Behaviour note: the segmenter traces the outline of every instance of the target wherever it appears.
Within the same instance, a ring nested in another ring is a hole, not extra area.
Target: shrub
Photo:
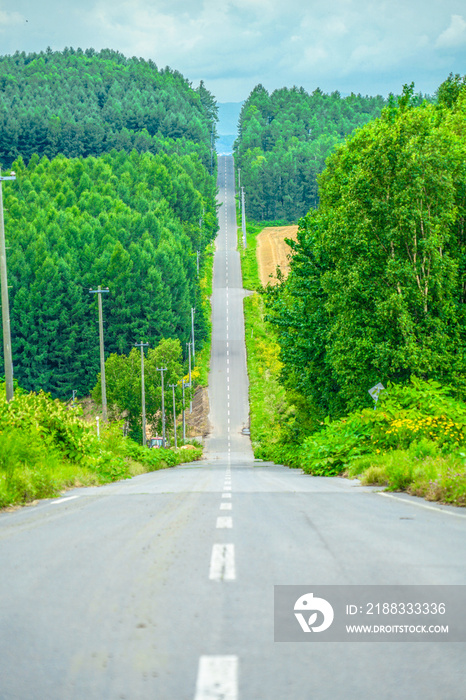
[[[155,470],[200,458],[203,449],[189,450],[153,450],[141,446],[122,434],[121,426],[117,423],[102,425],[100,440],[92,427],[83,421],[76,410],[70,410],[58,400],[52,400],[46,393],[30,394],[17,390],[13,401],[7,403],[0,384],[0,508],[14,504],[57,495],[63,488],[78,485],[100,484],[130,477],[136,473]]]
[[[458,450],[466,441],[466,404],[454,398],[452,389],[433,381],[425,382],[413,377],[408,385],[389,385],[386,391],[382,392],[377,410],[364,409],[332,422],[327,419],[321,430],[307,438],[302,446],[301,459],[303,469],[308,473],[323,475],[335,475],[350,467],[352,461],[365,454],[381,454],[395,450],[413,449],[422,452],[447,455]]]
[[[39,433],[32,429],[26,433],[18,428],[10,427],[0,433],[0,508],[13,503],[22,503],[39,498],[54,496],[58,491],[54,473],[60,462],[60,455],[52,446],[42,439]]]

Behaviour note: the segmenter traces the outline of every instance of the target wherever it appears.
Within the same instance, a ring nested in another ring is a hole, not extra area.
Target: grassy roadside
[[[255,457],[267,460],[274,460],[274,453],[280,441],[281,433],[281,419],[285,419],[286,412],[288,408],[285,391],[278,381],[278,377],[281,365],[278,358],[278,345],[274,343],[264,318],[264,303],[259,294],[254,294],[244,299],[245,335],[249,381],[250,425],[252,445]]]
[[[256,254],[257,242],[257,236],[265,226],[252,222],[247,224],[246,229],[246,247],[244,249],[241,229],[238,229],[238,250],[240,255],[243,283],[243,287],[248,290],[258,290],[261,286],[261,282],[259,276],[258,266]]]
[[[69,409],[66,405],[42,392],[28,394],[17,388],[13,401],[6,403],[4,385],[0,385],[0,509],[28,503],[37,499],[54,497],[71,487],[99,485],[201,458],[202,449],[175,450],[167,449],[148,449],[123,436],[120,425],[116,423],[103,426],[99,440],[94,428],[84,421],[75,409]]]
[[[256,292],[244,299],[245,336],[249,382],[250,424],[252,445],[255,457],[266,460],[279,461],[277,452],[282,441],[282,430],[293,410],[289,404],[285,390],[278,380],[281,367],[278,344],[274,340],[273,331],[264,319],[265,310],[263,298]],[[247,246],[245,250],[242,244],[242,231],[238,228],[238,247],[240,254],[244,289],[257,290],[261,287],[256,254],[257,236],[264,228],[264,224],[248,223],[246,232],[247,236]]]
[[[215,244],[213,240],[206,248],[204,253],[203,260],[200,272],[201,276],[200,281],[203,308],[207,319],[208,331],[208,336],[205,341],[201,352],[196,353],[196,364],[194,378],[196,383],[203,387],[207,387],[210,364],[211,350],[211,335],[212,331],[211,312],[211,304],[213,272],[213,264],[215,248]]]
[[[390,491],[403,491],[433,501],[466,507],[466,405],[456,397],[453,389],[434,382],[424,382],[413,377],[408,386],[392,385],[382,392],[377,411],[362,409],[340,419],[319,424],[308,415],[298,396],[291,396],[278,381],[281,368],[278,345],[274,340],[274,332],[264,319],[264,300],[256,293],[244,299],[245,329],[248,369],[252,444],[255,457],[303,469],[305,473],[324,476],[340,475],[360,479],[363,484],[378,485]],[[247,239],[248,249],[241,252],[244,288],[259,289],[255,247],[256,235],[263,227],[252,226]]]

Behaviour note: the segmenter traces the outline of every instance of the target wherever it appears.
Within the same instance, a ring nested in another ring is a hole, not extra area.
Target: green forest
[[[320,204],[317,211],[312,210],[301,220],[297,243],[292,243],[291,273],[281,286],[268,289],[270,320],[277,328],[287,381],[306,395],[310,403],[324,415],[338,416],[357,406],[369,387],[380,381],[408,382],[412,374],[456,385],[461,392],[465,392],[466,347],[465,314],[466,259],[465,255],[466,177],[466,91],[463,87],[453,104],[441,97],[437,105],[426,103],[416,107],[411,88],[406,88],[397,105],[386,108],[381,117],[359,130],[331,156],[319,181]]]
[[[413,85],[405,86],[402,95],[383,109],[381,114],[336,147],[319,179],[319,205],[300,220],[297,241],[291,241],[290,273],[275,286],[267,285],[259,299],[247,299],[249,322],[254,326],[256,341],[249,351],[262,366],[262,377],[275,376],[278,382],[263,389],[273,413],[256,426],[255,453],[259,456],[302,467],[312,474],[334,475],[348,469],[353,476],[368,470],[368,483],[377,483],[460,504],[466,504],[465,444],[466,398],[466,333],[465,329],[466,277],[466,80],[453,74],[439,87],[435,101],[418,102]],[[384,386],[375,404],[368,390],[380,383]],[[269,338],[266,349],[260,345],[260,333]]]
[[[50,159],[59,154],[69,157],[99,156],[113,149],[144,152],[178,154],[197,153],[205,167],[211,168],[212,133],[216,134],[217,107],[213,98],[202,83],[194,90],[180,73],[169,68],[159,70],[153,62],[133,57],[129,59],[118,52],[107,49],[100,51],[67,48],[60,53],[48,49],[44,52],[27,54],[18,52],[11,56],[0,56],[0,164],[8,168],[19,155],[28,163],[32,155],[46,156]]]
[[[302,88],[282,88],[269,93],[261,84],[254,88],[242,108],[238,128],[239,132],[234,151],[236,167],[240,170],[240,185],[245,187],[246,215],[256,221],[280,221],[296,222],[312,208],[317,208],[319,200],[317,177],[324,169],[326,159],[332,152],[337,144],[343,142],[352,132],[380,115],[381,111],[390,101],[380,96],[371,97],[352,94],[343,98],[338,91],[326,95],[318,88],[310,94]],[[422,98],[419,94],[415,99],[420,102]]]
[[[15,379],[24,390],[44,390],[57,397],[68,398],[74,389],[82,397],[95,385],[99,368],[97,299],[88,291],[100,285],[110,289],[103,299],[105,348],[107,353],[129,353],[135,342],[143,340],[153,346],[163,338],[179,339],[184,350],[191,333],[191,308],[195,307],[195,335],[199,351],[208,335],[208,321],[202,304],[197,263],[199,254],[202,273],[205,249],[217,232],[215,161],[210,147],[216,120],[216,103],[202,84],[195,90],[179,73],[166,69],[160,72],[153,62],[126,58],[114,51],[70,50],[0,57],[0,105],[2,124],[0,131],[0,163],[16,172],[17,180],[3,185],[14,370]]]

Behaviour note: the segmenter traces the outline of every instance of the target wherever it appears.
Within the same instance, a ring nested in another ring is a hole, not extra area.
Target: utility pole
[[[245,250],[247,246],[246,237],[246,227],[245,206],[245,202],[244,187],[241,187],[242,205],[242,228],[243,246]]]
[[[192,343],[190,342],[186,343],[186,344],[188,348],[188,360],[189,364],[188,365],[189,369],[188,370],[189,382],[188,386],[191,387],[191,347]]]
[[[166,443],[165,420],[164,394],[164,372],[167,371],[167,368],[155,368],[161,372],[161,376],[162,398],[162,448],[163,446],[165,449]]]
[[[103,330],[103,320],[102,299],[101,294],[110,292],[108,288],[102,289],[100,285],[99,285],[97,290],[90,289],[89,293],[98,295],[99,328],[100,354],[101,376],[102,407],[102,415],[103,421],[107,422],[107,403],[106,392],[105,369],[104,341]]]
[[[0,269],[3,336],[4,360],[6,399],[9,403],[13,398],[14,394],[13,383],[13,370],[10,323],[7,273],[6,253],[6,249],[4,227],[3,204],[2,182],[9,180],[16,180],[15,171],[11,171],[11,176],[1,176],[1,168],[0,170]]]
[[[175,394],[175,390],[176,384],[170,384],[172,385],[168,385],[172,388],[173,396],[173,409],[174,431],[174,447],[177,448],[177,432],[176,415]]]
[[[187,342],[188,350],[189,370],[189,381],[188,385],[190,389],[190,414],[192,411],[192,400],[191,389],[192,385],[191,380],[191,342]]]
[[[144,347],[148,347],[149,343],[145,343],[141,342],[133,345],[136,347],[140,347],[141,351],[141,390],[142,412],[142,443],[145,447],[147,442],[146,431],[146,419],[145,396],[145,390],[144,367]]]
[[[197,250],[197,274],[199,278],[199,264],[200,256],[200,252],[201,251]]]
[[[195,309],[193,306],[191,309],[191,328],[192,334],[191,332],[192,338],[192,350],[193,360],[195,364],[195,344],[194,323],[194,317]]]
[[[183,406],[182,413],[183,438],[183,443],[186,439],[186,433],[185,412],[185,385],[184,378],[182,378],[182,402]]]

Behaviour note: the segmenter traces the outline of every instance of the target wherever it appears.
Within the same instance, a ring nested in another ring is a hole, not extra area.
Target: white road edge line
[[[458,513],[437,507],[415,502],[410,500],[394,496],[390,494],[382,492],[376,492],[381,496],[395,500],[403,503],[406,505],[411,505],[425,509],[440,512],[449,515],[462,518],[466,518],[466,514]]]
[[[201,656],[199,662],[198,673],[196,687],[196,692],[194,700],[237,700],[238,696],[238,656]]]
[[[234,544],[214,544],[212,550],[209,575],[209,579],[218,581],[225,580],[235,580],[236,576],[235,563],[235,551]]]
[[[78,498],[81,496],[76,495],[75,496],[71,496],[67,497],[57,500],[52,501],[51,505],[55,505],[63,503],[67,501],[73,500]]]

